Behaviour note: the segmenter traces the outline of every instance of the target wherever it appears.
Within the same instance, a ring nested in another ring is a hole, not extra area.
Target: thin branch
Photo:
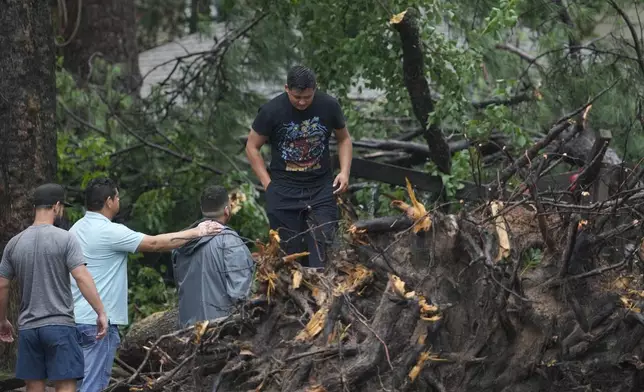
[[[57,101],[61,106],[65,112],[77,122],[82,125],[90,129],[103,135],[109,135],[106,131],[99,128],[95,126],[84,120],[71,111],[64,103],[60,97],[59,98],[58,96]]]
[[[484,108],[488,106],[495,105],[502,105],[509,106],[514,105],[525,102],[532,101],[536,99],[534,95],[527,93],[523,93],[507,98],[493,98],[481,101],[471,103],[476,108]]]
[[[568,229],[566,246],[562,255],[560,264],[559,278],[563,278],[567,273],[570,259],[572,255],[575,246],[577,233],[578,229],[578,225],[581,219],[580,215],[575,214],[571,218]]]
[[[149,141],[139,135],[135,132],[122,121],[119,116],[113,115],[111,116],[117,120],[117,121],[128,133],[147,146],[155,149],[170,155],[181,160],[189,163],[193,163],[203,169],[208,170],[214,173],[219,174],[223,174],[223,172],[209,165],[197,162],[191,157],[186,155],[181,154],[172,150],[168,148]]]
[[[608,0],[608,2],[620,15],[625,22],[632,36],[633,40],[633,46],[638,58],[638,64],[644,77],[644,56],[640,45],[640,41],[633,24],[627,14],[612,0]]]
[[[521,58],[540,67],[542,66],[537,62],[537,58],[518,48],[509,44],[501,43],[496,45],[496,49],[504,50],[517,55]]]

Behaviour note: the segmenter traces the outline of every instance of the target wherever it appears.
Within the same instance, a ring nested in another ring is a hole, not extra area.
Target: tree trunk
[[[97,69],[94,60],[100,58],[108,63],[121,66],[122,74],[121,86],[127,92],[139,93],[141,78],[138,60],[138,47],[136,35],[137,29],[135,2],[130,0],[65,0],[67,20],[63,36],[67,45],[62,47],[62,53],[64,57],[64,67],[85,82],[99,78],[102,71]],[[79,4],[81,10],[79,15]]]
[[[199,27],[200,15],[206,15],[210,16],[210,2],[203,0],[191,0],[191,11],[189,23],[189,30],[190,34],[196,33]]]
[[[402,48],[404,82],[409,94],[414,113],[424,131],[423,135],[426,140],[431,155],[431,159],[440,171],[447,174],[451,174],[451,157],[449,145],[445,139],[439,126],[435,123],[429,124],[429,116],[434,110],[434,105],[425,73],[422,44],[417,23],[418,11],[414,8],[408,8],[401,19],[393,23],[394,28],[399,32]]]
[[[9,239],[30,225],[34,215],[30,200],[32,189],[44,182],[53,180],[56,170],[55,98],[55,62],[50,9],[47,2],[35,0],[6,0],[0,13],[0,47],[3,51],[0,60],[0,252],[4,248]],[[0,368],[12,369],[15,362],[16,343],[10,345],[0,344]],[[10,321],[15,325],[20,300],[15,284],[10,292]]]

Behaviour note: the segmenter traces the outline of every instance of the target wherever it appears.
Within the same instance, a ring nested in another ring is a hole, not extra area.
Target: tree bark
[[[418,11],[414,8],[408,8],[401,20],[392,24],[399,33],[402,45],[403,69],[404,82],[410,96],[413,111],[421,126],[425,130],[423,135],[426,140],[431,155],[431,159],[440,171],[447,174],[451,173],[451,156],[449,146],[437,124],[428,124],[429,116],[434,110],[434,104],[425,74],[422,44],[417,23]]]
[[[42,183],[52,180],[56,172],[55,89],[55,61],[50,8],[47,2],[35,0],[5,0],[0,13],[0,47],[3,51],[0,60],[0,251],[3,251],[9,239],[30,225],[32,219],[31,190]],[[16,343],[10,345],[0,344],[0,368],[12,370],[15,362]],[[10,321],[15,325],[20,299],[15,283],[10,294]]]
[[[141,77],[138,61],[136,6],[135,2],[130,0],[65,0],[67,15],[67,24],[64,30],[65,43],[69,41],[68,45],[62,46],[63,62],[64,67],[85,82],[92,80],[98,71],[93,69],[94,59],[98,57],[111,64],[119,64],[122,68],[122,86],[125,92],[138,93],[140,89]],[[78,14],[79,5],[81,10]]]

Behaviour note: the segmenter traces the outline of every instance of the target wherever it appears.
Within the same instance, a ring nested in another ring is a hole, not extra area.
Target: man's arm
[[[338,150],[340,167],[340,171],[349,175],[352,161],[352,141],[349,133],[346,127],[345,128],[335,130],[335,134],[337,141]]]
[[[194,228],[179,232],[161,234],[153,236],[144,235],[139,245],[136,249],[137,252],[157,252],[170,251],[180,247],[192,240],[200,236],[198,228]]]
[[[338,155],[340,166],[340,172],[334,182],[334,187],[338,187],[333,193],[340,193],[347,190],[349,183],[349,178],[352,160],[352,142],[348,131],[345,125],[345,127],[335,130],[335,134],[337,141],[338,151]]]
[[[93,309],[99,316],[105,314],[104,307],[97,290],[93,278],[84,264],[82,264],[71,270],[71,274],[75,280],[81,293]]]
[[[270,176],[265,166],[264,160],[260,152],[261,147],[267,142],[268,138],[265,136],[261,135],[251,128],[247,141],[245,150],[248,159],[255,174],[262,184],[265,190],[271,181]]]
[[[83,296],[92,307],[97,315],[97,333],[96,338],[101,339],[106,335],[108,326],[108,320],[101,300],[94,282],[93,278],[85,265],[85,260],[79,243],[75,236],[69,235],[65,257],[66,268],[75,280]]]
[[[7,313],[9,294],[10,280],[4,277],[0,276],[0,342],[9,343],[13,342],[15,333],[14,329],[12,325],[7,318]]]
[[[347,129],[345,117],[341,105],[337,100],[333,100],[331,107],[330,120],[330,124],[335,131],[335,136],[337,141],[338,155],[340,167],[340,172],[336,177],[333,183],[335,189],[334,194],[342,193],[347,190],[349,183],[349,179],[352,160],[352,142],[349,133]]]
[[[9,259],[10,247],[8,243],[4,250],[0,264],[0,322],[7,319],[7,313],[8,307],[9,295],[10,281],[14,278],[15,272],[12,264]]]
[[[180,247],[192,240],[199,237],[218,234],[221,230],[223,226],[217,222],[208,220],[200,223],[197,227],[179,232],[168,233],[152,236],[134,231],[121,224],[114,224],[110,226],[110,239],[115,250],[132,253],[141,252],[156,252],[169,251]]]
[[[0,277],[0,321],[7,320],[7,314],[9,295],[10,280],[4,277]]]

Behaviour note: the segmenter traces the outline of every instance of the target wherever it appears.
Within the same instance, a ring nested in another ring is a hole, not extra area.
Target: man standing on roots
[[[235,231],[226,225],[231,216],[231,207],[228,192],[223,186],[210,186],[205,189],[201,198],[201,209],[203,217],[213,219],[225,226],[222,232],[216,236],[208,236],[193,240],[172,252],[172,262],[179,300],[179,317],[181,326],[186,327],[200,321],[211,320],[229,315],[237,305],[247,299],[251,289],[255,264],[250,252],[243,240]]]
[[[214,235],[221,231],[222,225],[212,221],[201,222],[197,227],[179,232],[150,236],[132,230],[123,225],[111,222],[120,209],[119,192],[114,182],[107,178],[96,178],[88,183],[85,193],[87,211],[84,217],[75,223],[69,231],[78,238],[89,270],[95,281],[100,295],[103,299],[110,324],[105,338],[99,341],[95,339],[96,328],[88,302],[81,297],[78,286],[72,280],[72,289],[77,328],[81,335],[85,366],[84,378],[80,383],[80,392],[95,392],[103,390],[109,384],[113,362],[120,343],[118,325],[128,325],[128,296],[127,263],[128,253],[169,251],[183,245],[193,239],[206,235]]]
[[[21,302],[18,323],[18,354],[16,370],[16,377],[25,380],[28,392],[45,392],[45,380],[54,381],[56,392],[72,392],[76,390],[76,383],[84,375],[84,361],[74,320],[73,301],[71,290],[70,273],[78,283],[81,294],[91,306],[89,316],[97,326],[91,339],[103,339],[107,329],[107,317],[94,282],[86,266],[79,244],[69,232],[54,226],[54,221],[64,215],[64,188],[57,184],[44,184],[34,191],[35,218],[33,224],[12,238],[5,247],[0,264],[0,342],[13,342],[13,328],[7,319],[8,298],[10,279],[18,278],[20,288]]]
[[[348,187],[352,153],[352,144],[341,107],[336,99],[325,93],[317,90],[315,74],[304,66],[295,66],[289,70],[284,93],[272,99],[260,108],[251,128],[246,147],[246,153],[255,173],[265,188],[265,196],[270,227],[278,231],[285,251],[289,254],[303,252],[302,240],[306,237],[309,254],[308,261],[303,261],[304,267],[323,268],[326,258],[326,247],[332,240],[337,225],[338,211],[334,195],[345,191]],[[340,173],[333,179],[329,147],[329,140],[332,134],[336,136],[340,167]],[[271,144],[270,176],[265,165],[259,149],[267,142]]]

